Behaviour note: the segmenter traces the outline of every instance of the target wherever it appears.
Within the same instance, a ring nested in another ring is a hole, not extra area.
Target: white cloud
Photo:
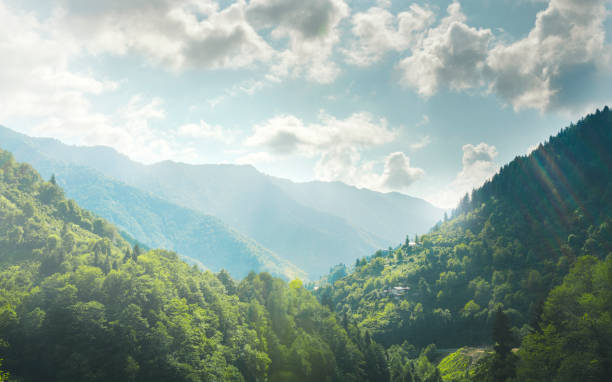
[[[510,44],[500,44],[492,49],[487,59],[487,67],[490,80],[490,89],[517,109],[528,108],[547,109],[561,107],[576,108],[586,101],[579,96],[581,88],[588,91],[588,84],[599,71],[609,71],[610,59],[609,47],[605,42],[605,32],[603,24],[607,16],[606,4],[607,0],[551,0],[546,9],[538,13],[534,27],[525,38]]]
[[[443,190],[426,199],[438,206],[444,208],[455,208],[458,202],[466,193],[470,193],[473,189],[481,186],[485,181],[489,179],[498,171],[499,167],[495,160],[498,154],[496,147],[483,142],[477,145],[467,144],[462,147],[463,152],[462,161],[462,169],[451,183]]]
[[[410,166],[410,160],[403,152],[396,152],[388,155],[385,161],[384,171],[380,181],[380,188],[393,191],[403,191],[407,189],[416,181],[424,175],[424,171],[419,168],[414,168]]]
[[[137,0],[107,1],[61,0],[61,10],[55,14],[57,28],[73,38],[94,53],[109,53],[121,55],[131,52],[140,54],[154,62],[163,64],[174,70],[186,68],[235,68],[246,67],[258,61],[266,61],[272,57],[273,50],[246,20],[244,1],[238,1],[222,10],[215,0],[161,0],[143,1]]]
[[[292,115],[283,115],[272,118],[264,123],[255,126],[253,134],[245,142],[246,146],[265,148],[271,153],[277,155],[286,155],[295,154],[309,156],[320,154],[338,147],[348,146],[360,149],[388,143],[396,137],[396,131],[389,129],[385,119],[375,119],[371,114],[363,112],[353,114],[345,119],[338,119],[322,112],[319,117],[320,123],[305,124],[302,120]]]
[[[530,154],[537,149],[538,149],[539,145],[540,144],[536,144],[529,146],[526,152],[526,155],[529,155]]]
[[[272,65],[269,79],[278,81],[285,77],[297,77],[304,76],[310,80],[321,83],[331,83],[341,71],[331,58],[335,46],[340,40],[339,22],[349,15],[349,8],[344,0],[252,0],[247,7],[247,15],[250,22],[258,29],[270,29],[272,38],[278,40],[287,39],[288,47],[278,53],[274,60],[276,63]]]
[[[402,82],[406,85],[415,88],[420,95],[428,97],[436,93],[441,83],[455,90],[459,90],[482,85],[482,72],[492,36],[491,30],[485,29],[477,29],[470,27],[465,24],[466,17],[461,11],[459,3],[453,2],[447,9],[448,15],[434,28],[429,29],[426,35],[412,51],[411,55],[400,62],[398,66],[402,74]]]
[[[592,103],[589,84],[593,84],[601,73],[610,74],[611,56],[609,46],[605,41],[604,22],[608,14],[606,7],[607,0],[550,0],[546,9],[537,14],[535,25],[526,37],[510,43],[505,43],[495,38],[491,30],[469,27],[457,1],[447,8],[447,16],[436,26],[428,30],[426,36],[411,49],[411,54],[398,64],[403,84],[414,89],[422,96],[428,97],[436,93],[440,87],[447,87],[453,90],[476,89],[483,88],[496,95],[516,109],[529,108],[544,110],[559,108],[576,110]]]
[[[339,119],[321,112],[319,122],[307,124],[297,117],[290,115],[278,116],[254,127],[252,135],[246,139],[245,146],[259,150],[241,157],[236,161],[244,163],[268,162],[276,158],[294,155],[317,159],[314,169],[315,178],[324,181],[340,181],[353,185],[383,191],[404,191],[415,181],[425,175],[422,169],[411,167],[409,159],[406,155],[400,152],[393,153],[386,157],[382,174],[375,171],[377,161],[363,161],[362,153],[370,149],[393,141],[397,136],[397,131],[389,128],[385,119],[376,119],[371,114],[363,112],[353,114],[345,119]]]
[[[422,137],[418,140],[414,142],[409,144],[409,147],[414,150],[418,150],[423,148],[429,145],[432,141],[430,136],[427,135]]]
[[[409,158],[403,152],[395,152],[386,156],[382,173],[375,171],[376,161],[363,161],[359,151],[352,147],[345,146],[336,148],[325,153],[321,157],[315,167],[315,178],[324,181],[340,181],[361,188],[366,188],[382,192],[388,192],[393,191],[406,192],[412,184],[424,176],[424,170],[415,167],[411,167]]]
[[[491,163],[498,154],[495,147],[483,142],[477,145],[467,144],[462,147],[463,153],[462,162],[464,170],[470,168],[479,162]]]
[[[373,7],[364,12],[354,14],[351,19],[352,25],[352,33],[355,38],[343,52],[348,62],[355,65],[366,66],[373,64],[381,60],[388,51],[403,51],[416,44],[422,37],[424,32],[434,20],[433,12],[416,4],[412,4],[407,11],[394,15],[383,7]]]
[[[332,58],[336,45],[340,40],[340,22],[351,13],[344,0],[313,0],[306,2],[298,0],[237,0],[222,8],[217,0],[113,0],[107,1],[85,0],[55,0],[52,6],[53,11],[48,19],[49,30],[74,47],[75,52],[86,52],[92,55],[108,54],[121,56],[135,54],[154,64],[173,71],[189,69],[231,69],[268,67],[268,80],[279,81],[287,77],[304,77],[314,82],[331,83],[341,70]],[[257,88],[249,87],[246,92],[254,92]]]
[[[365,183],[371,183],[371,179],[363,179],[370,173],[369,168],[370,164],[360,164],[361,160],[360,152],[356,148],[349,146],[341,146],[332,149],[323,153],[319,159],[314,169],[316,179],[324,181],[341,181],[345,183],[355,185]]]
[[[192,162],[198,160],[198,155],[192,147],[178,144],[172,134],[153,128],[152,124],[158,121],[163,121],[166,117],[162,99],[156,98],[145,100],[139,96],[133,96],[125,106],[111,115],[107,115],[93,111],[88,104],[80,105],[66,113],[46,117],[28,132],[36,136],[51,136],[69,144],[84,145],[103,145],[112,147],[134,159],[147,163],[156,162],[165,159],[171,159]]]
[[[38,117],[56,113],[62,113],[69,109],[89,108],[88,103],[82,98],[86,95],[98,94],[114,89],[118,86],[115,82],[95,79],[91,74],[69,71],[70,58],[78,51],[78,47],[68,41],[59,39],[51,32],[48,24],[42,23],[33,15],[17,11],[0,2],[0,64],[0,118],[5,119],[14,116]]]
[[[123,55],[132,52],[139,54],[153,62],[175,70],[194,68],[216,69],[221,68],[248,68],[260,63],[270,67],[269,78],[277,81],[287,77],[305,77],[313,81],[327,83],[333,81],[340,69],[330,58],[340,38],[339,22],[349,15],[349,8],[343,0],[253,0],[249,2],[238,0],[223,9],[216,0],[157,0],[147,1],[135,0],[107,1],[61,0],[62,11],[57,13],[57,25],[69,35],[74,36],[93,53],[108,53]],[[270,42],[265,40],[262,35],[271,36]],[[270,46],[273,40],[275,47]]]

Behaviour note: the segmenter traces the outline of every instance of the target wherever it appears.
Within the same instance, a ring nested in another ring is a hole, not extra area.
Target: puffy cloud
[[[344,146],[334,148],[322,154],[316,165],[314,170],[316,179],[324,181],[340,181],[349,184],[362,186],[363,183],[371,183],[370,179],[364,179],[370,172],[366,165],[360,165],[361,159],[360,152],[355,148],[348,146]]]
[[[410,144],[409,145],[410,148],[414,150],[418,150],[423,148],[427,146],[431,143],[432,140],[430,136],[427,135],[422,137],[418,140]]]
[[[469,144],[465,144],[462,148],[463,152],[462,161],[462,168],[453,181],[443,190],[434,195],[430,198],[432,203],[444,208],[454,208],[462,196],[470,192],[475,188],[481,186],[484,182],[492,177],[497,171],[499,167],[494,160],[498,154],[496,147],[483,142],[477,145]]]
[[[69,69],[71,56],[78,52],[78,47],[68,41],[55,38],[48,24],[41,22],[31,14],[17,11],[0,2],[0,74],[0,105],[0,118],[5,119],[12,116],[21,116],[38,117],[72,109],[89,108],[88,103],[83,99],[84,95],[99,94],[117,88],[116,82],[96,79],[91,74],[74,72]]]
[[[340,40],[339,22],[349,15],[349,8],[344,0],[314,0],[306,2],[295,0],[253,0],[248,3],[244,0],[237,0],[222,8],[217,0],[112,0],[103,2],[92,0],[55,0],[60,6],[53,15],[56,28],[74,41],[94,54],[105,53],[120,55],[135,53],[154,63],[173,70],[196,68],[212,69],[225,68],[251,68],[258,64],[269,67],[268,80],[279,81],[286,77],[305,77],[315,82],[328,83],[334,80],[340,70],[331,58],[336,45]]]
[[[383,192],[397,191],[406,192],[412,184],[424,176],[424,170],[415,167],[411,167],[409,158],[403,152],[395,152],[388,155],[384,160],[384,168],[382,174],[375,170],[376,161],[363,161],[359,151],[354,148],[348,147],[338,147],[323,154],[315,167],[315,178],[324,181],[339,181],[362,188],[367,188]]]
[[[61,0],[61,10],[56,15],[58,29],[63,31],[85,45],[94,53],[106,53],[123,54],[133,51],[173,69],[192,68],[235,68],[248,66],[258,61],[265,61],[272,57],[273,50],[246,20],[244,1],[238,1],[223,9],[213,0],[154,0],[150,1],[132,0],[115,1]]]
[[[112,147],[136,160],[148,163],[170,158],[179,160],[192,161],[196,159],[195,151],[189,147],[182,146],[176,143],[172,134],[157,130],[151,127],[155,122],[164,120],[166,116],[162,100],[158,98],[146,100],[139,96],[134,96],[129,101],[126,106],[109,115],[104,114],[93,111],[87,105],[74,107],[69,112],[62,114],[57,113],[44,119],[30,130],[31,134],[38,136],[51,136],[67,143],[81,145],[104,145]]]
[[[252,163],[272,160],[274,157],[296,155],[318,159],[314,168],[315,178],[324,181],[340,181],[353,185],[383,191],[404,191],[415,181],[424,175],[424,170],[411,167],[409,159],[405,154],[397,152],[385,157],[383,173],[375,172],[377,161],[363,161],[362,153],[377,146],[381,146],[394,140],[398,132],[389,128],[385,119],[376,119],[370,113],[360,112],[352,115],[345,119],[339,119],[324,113],[320,114],[318,123],[305,124],[301,119],[291,115],[278,116],[254,127],[252,135],[246,139],[245,146],[256,148],[260,151],[245,155],[237,160],[241,163]]]
[[[408,189],[413,183],[424,175],[424,171],[419,168],[415,168],[411,167],[409,158],[402,152],[396,152],[388,155],[385,161],[384,171],[380,181],[380,188],[387,190],[402,191]]]
[[[377,62],[389,51],[403,51],[414,45],[421,39],[424,32],[434,20],[433,12],[416,4],[412,4],[407,11],[401,12],[396,16],[382,7],[373,7],[364,12],[354,14],[351,19],[352,25],[352,33],[355,38],[343,52],[349,63],[361,66],[367,66]]]
[[[494,162],[498,154],[495,146],[489,145],[485,143],[481,143],[477,145],[467,144],[462,147],[463,151],[463,156],[462,160],[463,168],[458,174],[456,178],[451,184],[451,188],[457,198],[469,192],[473,189],[482,185],[485,181],[493,176],[497,171],[499,166]]]
[[[610,60],[609,48],[605,45],[605,36],[604,21],[607,17],[606,0],[551,0],[546,9],[538,13],[534,27],[525,38],[510,44],[499,44],[491,50],[487,59],[487,67],[491,90],[510,103],[517,109],[524,108],[536,108],[541,110],[559,107],[568,107],[573,108],[586,101],[582,97],[588,98],[588,94],[577,94],[589,87],[585,85],[591,82],[598,72],[609,70]]]
[[[455,90],[484,87],[517,109],[528,108],[543,110],[558,108],[579,109],[590,102],[589,84],[593,84],[601,73],[610,73],[610,50],[605,41],[604,22],[607,16],[606,0],[550,0],[546,9],[537,14],[535,25],[526,37],[510,43],[505,43],[495,39],[490,29],[477,29],[469,26],[458,2],[452,3],[447,10],[447,16],[440,21],[439,25],[429,29],[426,34],[411,50],[411,54],[398,64],[403,84],[416,89],[419,94],[426,97],[433,95],[442,86]]]
[[[344,17],[349,10],[345,2],[341,0],[313,0],[309,2],[305,2],[300,0],[253,0],[249,3],[248,12],[249,18],[254,24],[260,28],[265,27],[274,28],[273,33],[284,35],[287,33],[295,33],[299,34],[301,38],[310,39],[314,39],[326,34],[336,26],[338,19]]]
[[[267,148],[271,153],[278,155],[300,154],[310,156],[328,151],[338,147],[350,146],[357,148],[365,148],[383,144],[391,141],[396,137],[396,132],[388,128],[385,118],[376,120],[370,113],[360,112],[352,115],[345,119],[338,119],[323,112],[319,117],[320,123],[305,124],[301,119],[291,115],[283,115],[272,118],[264,123],[255,126],[253,134],[245,142],[247,146]]]
[[[492,35],[491,31],[486,29],[475,29],[465,24],[466,17],[461,11],[459,3],[450,4],[447,10],[448,14],[435,28],[431,28],[423,39],[412,50],[412,54],[397,65],[402,74],[402,82],[406,85],[413,87],[422,95],[427,97],[433,95],[438,89],[441,83],[457,91],[482,84],[482,75]]]
[[[477,145],[467,144],[462,147],[463,152],[462,163],[465,170],[470,168],[479,162],[491,163],[498,154],[495,146],[492,146],[485,143],[481,143]]]
[[[309,79],[316,82],[327,83],[332,82],[338,74],[341,69],[330,59],[335,46],[340,40],[339,22],[349,15],[349,8],[344,0],[311,0],[306,2],[301,0],[254,0],[249,3],[247,10],[248,18],[257,29],[270,29],[272,38],[279,40],[287,38],[288,42],[288,47],[278,53],[275,59],[278,63],[272,66],[269,78],[277,81],[288,76],[295,77],[304,75]]]

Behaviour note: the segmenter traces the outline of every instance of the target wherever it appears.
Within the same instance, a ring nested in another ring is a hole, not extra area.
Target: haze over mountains
[[[442,217],[443,211],[422,200],[397,193],[384,194],[339,183],[297,183],[268,176],[259,172],[252,166],[226,165],[190,165],[168,161],[147,165],[136,162],[108,147],[79,147],[65,145],[55,139],[31,138],[0,126],[0,147],[13,152],[17,160],[30,163],[46,177],[54,173],[69,197],[112,222],[145,244],[175,250],[215,270],[226,268],[238,278],[250,270],[264,270],[286,277],[316,278],[338,263],[352,263],[356,258],[368,255],[380,247],[395,246],[404,240],[406,234],[423,233]]]

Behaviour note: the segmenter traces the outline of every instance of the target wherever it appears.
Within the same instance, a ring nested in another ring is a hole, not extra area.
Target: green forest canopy
[[[612,259],[611,178],[612,113],[606,108],[566,129],[526,157],[518,157],[490,181],[463,200],[451,218],[411,243],[358,260],[352,269],[336,267],[316,293],[320,302],[296,280],[286,283],[267,274],[250,274],[238,283],[226,273],[203,272],[180,261],[175,253],[158,250],[144,252],[128,244],[113,226],[66,199],[54,179],[46,183],[27,164],[17,164],[8,153],[0,151],[0,349],[3,368],[22,381],[120,380],[133,381],[175,380],[180,381],[251,380],[433,381],[450,380],[605,380],[611,364]],[[433,364],[437,347],[493,344],[495,350],[477,363],[456,355],[442,362],[443,376]],[[491,337],[491,328],[507,321],[501,333]],[[512,325],[516,344],[506,332]],[[523,339],[518,353],[509,351]]]
[[[28,164],[16,164],[9,153],[0,152],[0,300],[0,348],[4,368],[22,381],[96,381],[121,380],[129,381],[288,380],[363,380],[368,371],[363,351],[336,321],[335,317],[296,281],[289,284],[265,274],[251,274],[238,284],[226,273],[212,274],[187,265],[171,252],[156,250],[143,253],[136,247],[132,249],[112,226],[66,199],[54,180],[44,182]]]

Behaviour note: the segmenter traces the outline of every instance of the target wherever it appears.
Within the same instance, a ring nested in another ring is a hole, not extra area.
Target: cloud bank
[[[608,15],[607,0],[550,0],[546,8],[537,14],[535,24],[527,36],[512,42],[501,41],[490,29],[476,28],[469,25],[458,1],[448,5],[445,16],[434,26],[432,11],[412,4],[408,11],[394,15],[378,6],[352,16],[352,32],[354,39],[345,54],[348,63],[361,66],[371,65],[379,61],[386,52],[395,51],[408,53],[396,66],[400,73],[402,84],[426,98],[436,94],[442,87],[456,91],[476,89],[495,95],[503,102],[512,105],[515,110],[534,109],[544,111],[564,109],[578,110],[591,103],[592,96],[588,91],[589,85],[597,81],[598,76],[612,74],[610,45],[606,43],[604,22]]]
[[[397,131],[389,128],[385,119],[377,118],[367,112],[359,112],[351,115],[345,119],[339,119],[324,113],[319,114],[319,122],[307,124],[293,115],[283,115],[272,118],[265,122],[254,127],[252,135],[246,139],[245,146],[260,150],[241,158],[241,162],[253,163],[291,156],[300,156],[317,159],[314,170],[315,178],[324,181],[340,181],[353,185],[383,191],[405,191],[416,181],[424,175],[424,170],[410,166],[410,159],[402,152],[391,153],[385,159],[382,174],[375,171],[376,161],[363,161],[362,153],[373,148],[392,142],[397,136]]]
[[[462,196],[470,192],[475,188],[480,187],[485,181],[489,179],[498,171],[499,167],[495,160],[498,154],[496,147],[483,142],[477,145],[469,144],[462,145],[462,169],[444,190],[435,194],[430,198],[433,203],[444,208],[454,208]]]

